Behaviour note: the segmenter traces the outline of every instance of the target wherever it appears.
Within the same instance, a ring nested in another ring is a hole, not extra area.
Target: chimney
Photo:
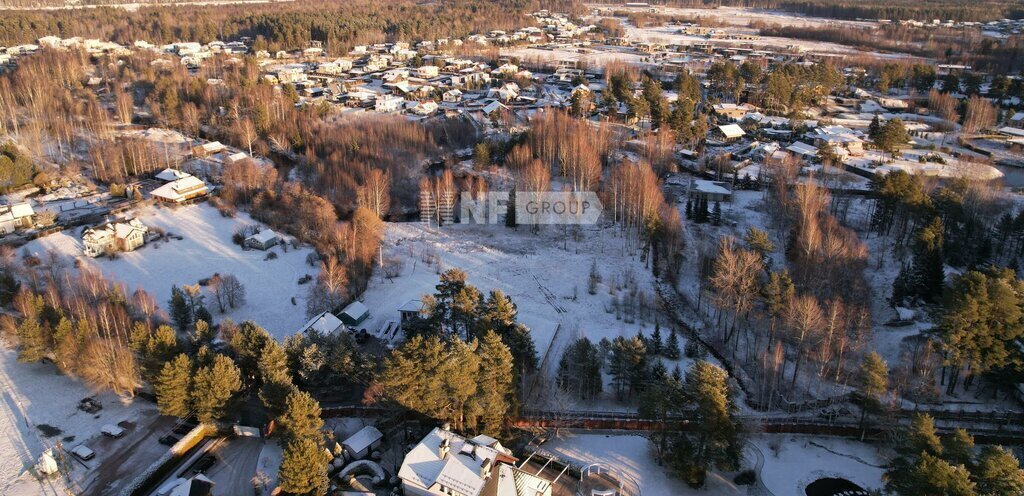
[[[486,459],[481,463],[480,474],[481,479],[487,479],[491,474],[492,463],[490,459]]]
[[[438,455],[441,460],[445,459],[449,453],[450,449],[450,443],[449,439],[445,438],[441,442],[439,446],[439,451]]]

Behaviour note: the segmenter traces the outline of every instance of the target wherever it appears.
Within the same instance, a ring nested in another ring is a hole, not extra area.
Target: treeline
[[[1007,72],[1017,71],[1022,68],[1019,55],[1024,49],[1024,42],[1020,36],[1012,35],[1003,40],[985,36],[977,29],[921,28],[911,26],[887,25],[875,29],[840,26],[811,27],[807,26],[786,26],[756,22],[751,25],[758,28],[761,35],[837,43],[862,49],[898,53],[904,53],[951,63],[963,64],[982,69]]]
[[[946,0],[896,0],[885,2],[878,0],[859,1],[841,0],[721,0],[710,3],[706,0],[663,0],[650,3],[657,5],[696,8],[714,8],[714,6],[730,6],[782,10],[812,16],[839,19],[871,19],[916,20],[929,21],[933,19],[964,21],[990,21],[1024,16],[1024,8],[1015,2],[1008,0],[990,0],[967,4],[951,2]],[[626,3],[624,0],[608,3]]]
[[[571,2],[560,0],[517,0],[499,3],[479,0],[450,0],[427,4],[406,0],[394,2],[350,1],[320,2],[302,0],[286,3],[197,6],[192,5],[143,7],[135,11],[113,8],[42,11],[6,11],[0,18],[0,44],[34,43],[39,37],[50,35],[98,38],[128,44],[140,39],[159,44],[186,41],[209,42],[215,40],[233,40],[245,36],[258,40],[255,49],[303,49],[312,40],[323,42],[328,53],[342,54],[355,45],[398,40],[413,41],[446,37],[459,37],[495,29],[511,29],[521,27],[524,22],[523,14],[544,8],[565,11],[570,8]]]

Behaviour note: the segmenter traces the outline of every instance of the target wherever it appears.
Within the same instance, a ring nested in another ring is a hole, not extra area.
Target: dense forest
[[[0,18],[0,45],[35,42],[39,37],[47,35],[96,37],[126,44],[140,39],[155,43],[187,41],[209,42],[216,39],[229,40],[245,36],[260,40],[256,48],[279,49],[303,48],[312,40],[321,41],[330,53],[343,53],[353,45],[395,40],[414,40],[467,35],[476,32],[521,27],[524,22],[523,14],[543,8],[565,10],[570,8],[569,2],[529,0],[514,0],[500,3],[480,0],[449,0],[425,4],[404,0],[382,3],[363,0],[332,2],[302,0],[286,4],[153,7],[130,11],[118,8],[103,8],[79,10],[29,11],[6,12]]]
[[[807,15],[840,19],[880,19],[903,20],[907,19],[926,20],[937,19],[963,21],[988,21],[1006,18],[1018,18],[1024,16],[1024,9],[1019,2],[1004,0],[991,0],[966,3],[949,0],[860,0],[856,1],[846,0],[665,0],[648,2],[652,4],[679,7],[702,8],[715,8],[721,6],[737,6],[744,7],[778,9]]]

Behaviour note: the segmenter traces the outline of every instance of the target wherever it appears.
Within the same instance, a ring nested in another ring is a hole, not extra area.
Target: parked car
[[[172,446],[180,440],[176,437],[170,434],[167,434],[160,438],[159,438],[158,442],[168,446]]]
[[[84,445],[78,445],[71,449],[72,454],[84,461],[87,461],[95,457],[95,452],[89,448]]]
[[[105,435],[112,438],[119,438],[125,436],[125,430],[119,426],[112,424],[106,424],[101,427],[101,432]]]

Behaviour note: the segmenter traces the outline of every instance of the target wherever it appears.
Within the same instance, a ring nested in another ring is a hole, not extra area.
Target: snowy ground
[[[298,331],[305,322],[305,299],[307,287],[296,282],[305,274],[315,275],[318,269],[307,265],[306,258],[313,249],[306,247],[284,251],[280,245],[265,252],[256,250],[244,251],[230,240],[236,228],[256,223],[248,215],[240,213],[235,218],[225,218],[214,208],[204,203],[180,208],[150,207],[137,214],[146,226],[156,227],[184,238],[150,243],[133,252],[120,254],[115,260],[104,258],[91,259],[82,255],[79,230],[62,232],[30,242],[26,247],[30,252],[41,253],[52,250],[69,257],[75,257],[101,270],[107,277],[125,283],[130,291],[140,287],[152,295],[165,309],[173,285],[191,285],[216,273],[235,275],[246,288],[246,305],[221,314],[212,297],[206,297],[206,305],[216,319],[230,318],[237,322],[252,320],[264,327],[275,337],[282,339]],[[270,251],[278,255],[275,260],[264,260]]]
[[[732,481],[732,474],[709,473],[705,488],[697,490],[688,487],[683,481],[670,477],[664,468],[657,464],[650,441],[645,437],[633,435],[580,434],[562,431],[558,438],[554,438],[542,445],[542,449],[553,454],[558,458],[584,466],[595,463],[622,474],[627,488],[631,485],[630,481],[636,485],[643,496],[666,496],[712,494],[718,496],[725,496],[746,494],[746,487],[736,486]]]
[[[792,435],[760,435],[750,438],[741,469],[756,468],[758,463],[757,451],[761,453],[764,462],[759,477],[770,492],[777,496],[801,496],[808,484],[822,477],[835,477],[844,478],[866,489],[880,489],[886,460],[873,446],[846,439]],[[683,482],[669,476],[665,469],[656,463],[650,441],[642,436],[589,434],[581,434],[563,431],[560,436],[542,445],[542,449],[562,459],[585,465],[596,463],[624,474],[626,479],[634,481],[644,496],[659,496],[696,494],[730,495],[748,494],[747,487],[737,486],[732,482],[735,473],[709,473],[706,487],[699,490],[691,489]]]
[[[807,485],[817,479],[827,477],[844,478],[866,489],[879,489],[883,485],[882,478],[886,461],[876,448],[867,444],[845,439],[796,435],[759,435],[749,441],[760,450],[764,458],[764,465],[759,476],[766,486],[776,496],[803,495]]]
[[[640,258],[639,250],[631,249],[617,228],[586,226],[582,228],[580,241],[564,241],[561,227],[548,226],[535,236],[526,226],[514,231],[503,226],[463,225],[430,228],[418,223],[389,223],[384,244],[384,258],[401,258],[404,262],[400,277],[388,281],[379,273],[375,275],[362,299],[372,314],[363,326],[373,333],[387,322],[399,320],[398,308],[407,302],[434,293],[440,271],[458,267],[468,274],[468,282],[487,294],[494,288],[506,292],[518,307],[520,321],[530,328],[540,359],[548,358],[543,365],[547,374],[554,373],[563,348],[576,337],[586,336],[595,343],[601,339],[636,335],[640,329],[648,336],[653,329],[656,314],[630,323],[612,310],[612,290],[628,279],[635,281],[632,285],[653,302],[654,279]],[[603,280],[594,296],[587,293],[588,274],[595,259]],[[424,262],[440,256],[440,268]],[[663,336],[667,337],[667,319],[661,318]]]
[[[714,19],[732,26],[747,26],[752,22],[758,21],[786,26],[797,26],[820,27],[838,25],[866,28],[878,25],[874,22],[839,20],[817,17],[805,16],[795,13],[738,7],[698,8],[686,8],[666,7],[658,6],[659,13],[667,15]],[[632,10],[620,4],[609,5],[593,4],[586,4],[592,8],[610,8],[614,10]]]
[[[126,402],[110,393],[94,395],[82,384],[70,378],[58,374],[52,365],[17,363],[15,351],[0,348],[0,441],[0,495],[17,496],[71,494],[65,490],[70,486],[76,495],[88,487],[99,474],[95,469],[108,457],[116,455],[116,450],[105,450],[100,447],[115,444],[112,440],[103,439],[99,431],[102,425],[127,421],[134,425],[151,421],[157,417],[155,405],[139,400]],[[96,458],[88,462],[81,462],[64,453],[63,457],[69,469],[70,484],[60,479],[40,481],[30,472],[45,449],[53,447],[60,441],[67,450],[83,442],[96,451]],[[97,414],[89,414],[76,408],[80,400],[92,396],[104,406]],[[62,432],[48,438],[38,429],[40,425],[52,426]],[[142,455],[132,457],[140,471],[153,460],[142,460]],[[130,434],[118,442],[129,439]]]

